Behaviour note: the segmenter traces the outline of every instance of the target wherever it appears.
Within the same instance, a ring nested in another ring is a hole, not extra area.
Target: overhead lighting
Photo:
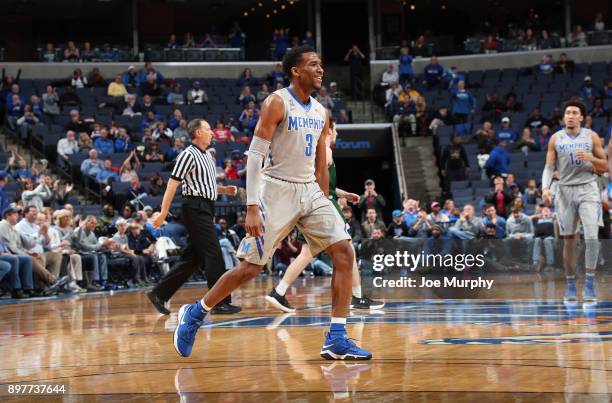
[[[283,3],[283,5],[281,5],[281,9],[284,9],[282,10],[286,9],[286,7]]]
[[[273,9],[273,13],[276,14],[277,14],[278,11],[275,9]]]
[[[444,3],[441,7],[442,10],[446,10],[447,8],[447,7]]]
[[[248,12],[245,11],[243,14],[245,17],[249,15]]]
[[[251,12],[255,12],[255,8],[253,6],[251,9]]]
[[[261,2],[259,2],[258,5],[259,7],[263,7],[263,3]]]
[[[417,7],[413,4],[410,5],[410,10],[414,11],[416,8]]]
[[[270,18],[270,14],[266,14],[266,18]]]

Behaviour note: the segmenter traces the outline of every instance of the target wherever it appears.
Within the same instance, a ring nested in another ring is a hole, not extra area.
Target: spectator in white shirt
[[[66,134],[66,137],[59,140],[57,146],[57,154],[61,157],[58,161],[60,165],[66,166],[69,159],[70,155],[78,153],[79,149],[78,143],[76,140],[76,135],[74,131],[69,130]]]
[[[49,200],[53,197],[53,193],[51,189],[53,182],[52,178],[46,175],[40,175],[39,180],[39,185],[35,189],[31,190],[26,190],[22,192],[22,199],[25,206],[33,206],[40,210],[44,207],[44,202]],[[37,219],[34,217],[34,221]]]
[[[44,247],[49,245],[50,238],[48,232],[48,225],[44,223],[40,226],[36,223],[39,209],[31,205],[24,208],[24,217],[15,227],[16,231],[25,239],[27,244],[33,245],[28,251],[34,260],[36,260],[43,266],[53,275],[57,277],[60,272],[60,268],[62,259],[61,254],[53,252],[45,252]]]
[[[392,83],[396,83],[399,82],[399,75],[396,69],[394,64],[389,64],[386,71],[384,72],[383,72],[381,81],[382,83],[390,86]]]

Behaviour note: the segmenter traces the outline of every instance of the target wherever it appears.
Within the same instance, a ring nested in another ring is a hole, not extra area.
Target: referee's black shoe
[[[225,314],[223,315],[235,314],[241,312],[242,308],[237,306],[232,305],[226,302],[221,302],[210,311],[214,314]]]
[[[152,291],[150,291],[146,293],[146,294],[150,301],[154,306],[160,314],[166,315],[170,315],[170,311],[166,308],[165,303],[166,302],[162,300]]]

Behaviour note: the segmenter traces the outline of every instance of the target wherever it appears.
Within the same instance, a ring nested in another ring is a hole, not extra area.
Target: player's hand
[[[162,211],[152,222],[152,224],[154,227],[155,228],[160,228],[163,224],[165,220],[165,218],[167,214]]]
[[[356,194],[352,193],[349,193],[345,195],[345,199],[350,203],[354,204],[358,204],[360,199],[360,196]]]
[[[577,151],[576,154],[577,158],[582,161],[593,161],[594,159],[594,157],[592,153],[581,150],[579,151]]]
[[[261,220],[259,212],[259,207],[256,205],[248,205],[247,208],[247,213],[245,221],[245,227],[246,231],[250,236],[257,237],[262,236],[263,232]]]
[[[237,187],[233,185],[229,185],[231,186],[226,186],[226,190],[225,190],[227,195],[232,196],[236,196],[238,191]]]

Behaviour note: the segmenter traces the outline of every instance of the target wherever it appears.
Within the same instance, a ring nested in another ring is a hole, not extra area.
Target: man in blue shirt
[[[484,166],[487,176],[491,177],[492,175],[507,174],[509,169],[510,159],[509,155],[505,148],[507,144],[503,141],[494,140],[495,146],[490,153],[489,158]]]
[[[485,227],[489,224],[495,225],[495,237],[498,239],[504,239],[506,236],[506,220],[502,217],[497,215],[495,206],[491,204],[487,204],[484,210],[485,216],[483,220],[483,224]]]
[[[517,134],[515,130],[510,126],[510,121],[509,117],[505,117],[501,119],[502,126],[497,132],[496,137],[499,142],[503,141],[507,143],[514,143],[517,138]]]
[[[109,160],[104,160],[104,169],[98,172],[96,176],[96,181],[101,184],[109,184],[114,181],[119,182],[120,179],[116,172],[112,170],[112,162]]]
[[[465,81],[458,81],[457,88],[450,91],[453,102],[452,111],[455,124],[459,124],[467,122],[468,115],[474,111],[476,107],[476,101],[474,97],[465,89]]]
[[[95,149],[89,150],[89,158],[84,160],[81,165],[80,170],[83,175],[97,176],[98,172],[103,169],[103,163],[97,157],[98,153]]]
[[[114,153],[115,149],[114,148],[114,144],[113,140],[109,136],[108,129],[104,127],[100,130],[100,135],[94,142],[94,147],[99,153],[104,154],[110,154]]]
[[[399,66],[399,71],[400,83],[404,88],[405,83],[412,81],[414,74],[413,65],[412,67],[413,57],[409,53],[409,47],[403,47],[400,49]]]
[[[444,73],[444,69],[438,62],[437,56],[432,56],[429,63],[424,69],[424,84],[429,88],[433,88],[437,87],[442,82],[442,78]]]

